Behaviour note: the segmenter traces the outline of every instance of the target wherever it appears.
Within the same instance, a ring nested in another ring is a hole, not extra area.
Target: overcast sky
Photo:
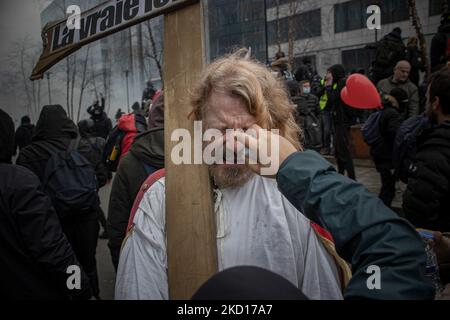
[[[0,0],[0,41],[1,39],[0,55],[3,57],[11,46],[12,42],[16,39],[27,37],[34,41],[39,41],[40,39],[41,28],[40,21],[40,12],[51,1],[45,0]]]
[[[41,43],[41,33],[40,14],[41,10],[51,2],[47,0],[0,0],[0,77],[2,77],[10,72],[11,68],[5,61],[9,53],[14,42],[28,37],[33,44],[37,44]],[[15,101],[15,94],[4,95],[0,95],[0,107],[10,114],[16,120],[24,111],[20,110],[20,106]]]

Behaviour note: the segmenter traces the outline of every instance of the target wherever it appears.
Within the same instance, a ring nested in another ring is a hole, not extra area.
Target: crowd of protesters
[[[450,26],[449,16],[445,14],[431,47],[432,77],[424,78],[425,65],[413,36],[404,45],[399,27],[371,47],[377,53],[368,76],[378,90],[382,104],[372,113],[360,111],[345,103],[341,95],[350,73],[366,73],[362,70],[350,72],[340,63],[329,67],[322,80],[307,57],[294,71],[284,52],[278,52],[270,68],[252,59],[245,48],[219,59],[207,68],[191,93],[191,120],[203,121],[211,128],[280,129],[280,165],[274,178],[260,176],[261,165],[211,165],[209,169],[214,191],[219,271],[225,271],[204,285],[195,297],[237,298],[246,285],[255,297],[267,298],[266,288],[273,286],[286,294],[269,298],[350,299],[433,299],[438,291],[427,276],[426,245],[433,247],[442,268],[442,283],[450,282],[444,266],[450,261],[450,188],[450,71],[447,39]],[[0,297],[12,299],[101,299],[96,258],[97,238],[106,238],[116,273],[116,299],[168,299],[164,166],[164,94],[148,81],[140,102],[134,103],[128,115],[117,109],[114,126],[106,113],[104,96],[88,108],[89,118],[75,124],[60,105],[44,106],[35,127],[26,115],[16,132],[11,117],[0,109],[0,279]],[[352,153],[352,126],[361,125],[382,184],[378,198],[358,183]],[[383,290],[374,291],[367,287],[367,267],[378,264],[382,269]],[[406,183],[401,215],[391,209],[398,179]],[[99,189],[112,181],[107,218],[100,205]],[[69,270],[79,268],[80,285],[70,289],[68,285]],[[235,138],[245,143],[249,149],[259,146],[248,141],[261,138],[238,133]],[[426,244],[416,229],[426,230],[431,237]],[[337,171],[323,156],[334,155]],[[249,282],[234,283],[232,277],[245,277]],[[140,186],[154,177],[143,195]],[[232,268],[240,266],[254,266],[262,269]]]

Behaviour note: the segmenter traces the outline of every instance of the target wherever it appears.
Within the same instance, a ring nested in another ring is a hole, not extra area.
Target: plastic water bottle
[[[432,282],[435,288],[436,294],[440,294],[444,289],[440,277],[439,268],[438,264],[437,257],[433,248],[427,243],[425,251],[426,251],[426,275]],[[428,232],[424,231],[420,231],[419,233],[424,240],[434,240],[434,235]]]

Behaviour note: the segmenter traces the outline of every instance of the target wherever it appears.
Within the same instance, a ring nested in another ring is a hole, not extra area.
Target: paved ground
[[[100,292],[102,299],[107,300],[114,298],[115,271],[112,264],[110,255],[106,240],[99,239],[97,251],[97,261],[100,285]],[[356,162],[356,173],[358,181],[367,187],[369,191],[373,192],[374,194],[378,194],[381,185],[380,178],[374,167],[371,167],[371,162],[360,162]],[[103,208],[106,214],[107,212],[109,200],[109,195],[111,188],[111,183],[101,190],[100,195]],[[402,193],[406,186],[402,184],[397,186],[397,193],[393,205],[396,209],[401,207],[401,197]]]
[[[112,264],[111,259],[110,252],[107,246],[107,240],[99,239],[98,243],[97,252],[97,264],[99,277],[100,291],[100,295],[102,299],[107,300],[114,299],[115,270]],[[100,196],[103,209],[106,215],[108,211],[109,200],[109,196],[111,189],[111,183],[106,186],[100,190]]]

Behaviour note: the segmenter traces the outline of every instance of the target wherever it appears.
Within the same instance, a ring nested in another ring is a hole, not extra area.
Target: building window
[[[375,52],[372,50],[364,48],[355,49],[347,50],[342,51],[342,65],[346,66],[347,72],[355,72],[360,69],[364,69],[366,75],[368,74],[371,67],[371,63],[375,60]]]
[[[409,20],[409,6],[407,0],[385,0],[380,3],[381,11],[382,24],[388,24],[402,21]]]
[[[363,11],[363,6],[361,0],[356,0],[347,2],[334,5],[335,27],[335,33],[345,32],[353,30],[362,29],[364,24],[363,23],[363,19],[366,15],[366,10]]]
[[[409,9],[407,0],[385,0],[381,1],[365,0],[354,0],[337,4],[334,5],[335,27],[335,33],[345,32],[355,30],[366,28],[366,22],[368,17],[367,9],[370,5],[378,3],[381,9],[381,19],[382,24],[388,24],[408,20],[409,18]]]
[[[266,0],[266,5],[268,9],[271,8],[273,8],[277,6],[277,1],[275,0]],[[293,0],[278,0],[279,4],[279,6],[292,2]],[[295,1],[297,0],[294,0]]]
[[[264,0],[209,0],[208,5],[209,17],[208,15],[209,27],[210,57],[211,61],[224,54],[229,53],[234,49],[242,47],[251,47],[253,53],[259,61],[266,61],[266,29],[265,19],[266,15],[265,11]]]
[[[320,8],[315,10],[309,11],[295,15],[291,17],[285,17],[280,19],[279,22],[275,20],[268,22],[268,34],[269,44],[272,45],[277,44],[278,32],[278,25],[280,29],[280,42],[285,43],[289,41],[289,19],[293,19],[293,26],[294,40],[299,40],[311,38],[321,36],[321,12]]]
[[[443,11],[443,0],[429,0],[429,15],[432,16],[437,15],[441,15]]]

